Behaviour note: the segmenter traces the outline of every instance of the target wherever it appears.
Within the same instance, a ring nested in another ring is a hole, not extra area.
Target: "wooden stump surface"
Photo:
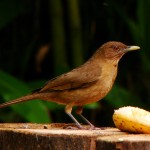
[[[104,128],[96,130],[80,130],[76,128],[73,124],[42,124],[20,123],[19,124],[13,123],[1,123],[0,126],[0,150],[150,150],[150,134],[134,134],[130,133],[122,132],[115,128]],[[71,130],[69,127],[72,126]],[[87,128],[87,126],[84,127]]]

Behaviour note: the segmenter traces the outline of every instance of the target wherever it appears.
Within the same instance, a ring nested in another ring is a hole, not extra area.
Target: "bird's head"
[[[140,47],[138,46],[128,46],[120,42],[113,41],[109,41],[111,42],[108,42],[102,45],[99,50],[101,54],[102,55],[107,59],[119,61],[120,59],[126,52],[140,49]]]

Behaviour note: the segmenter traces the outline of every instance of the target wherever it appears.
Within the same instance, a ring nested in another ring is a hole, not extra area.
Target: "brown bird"
[[[71,118],[76,124],[78,128],[82,129],[83,128],[79,122],[75,119],[71,113],[72,111],[72,107],[77,105],[77,109],[76,113],[81,116],[84,121],[92,127],[90,128],[94,128],[94,125],[89,122],[82,114],[83,106],[90,103],[99,101],[100,100],[106,96],[106,95],[111,89],[113,85],[117,75],[118,62],[125,53],[129,51],[140,49],[140,47],[136,46],[128,46],[120,42],[112,41],[111,41],[104,44],[100,47],[98,49],[89,60],[79,67],[76,68],[67,73],[61,75],[48,81],[43,87],[39,89],[28,95],[13,100],[2,104],[0,104],[0,108],[8,106],[13,104],[31,100],[36,99],[41,99],[43,100],[55,102],[61,104],[66,105],[65,110],[65,111]]]

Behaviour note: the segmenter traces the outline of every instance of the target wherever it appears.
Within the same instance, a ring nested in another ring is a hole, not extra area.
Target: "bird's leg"
[[[70,117],[75,123],[79,129],[83,129],[83,127],[81,125],[75,118],[71,113],[72,111],[72,104],[67,104],[69,105],[66,105],[65,109],[66,115],[67,113]]]
[[[78,106],[76,110],[76,113],[89,125],[90,125],[91,128],[89,129],[94,129],[95,127],[92,123],[87,120],[82,114],[83,110],[83,106]]]

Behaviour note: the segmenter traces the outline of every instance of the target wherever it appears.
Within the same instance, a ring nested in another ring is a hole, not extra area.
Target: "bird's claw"
[[[63,127],[63,129],[75,130],[80,129],[78,127],[70,126],[65,127],[67,126]]]

